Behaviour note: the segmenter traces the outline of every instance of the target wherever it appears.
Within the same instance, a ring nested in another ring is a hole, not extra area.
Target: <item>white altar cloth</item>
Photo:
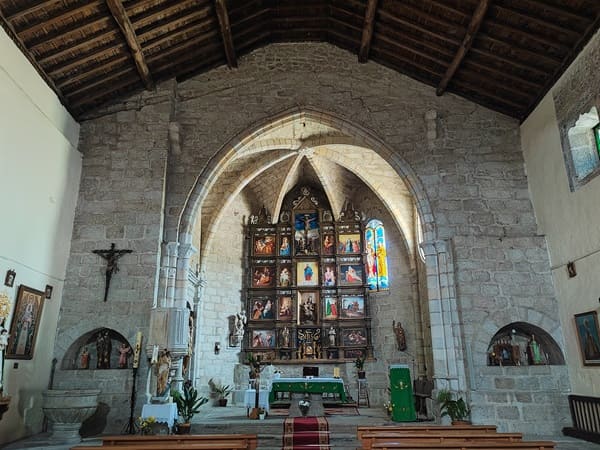
[[[261,389],[259,392],[259,402],[258,406],[268,412],[269,410],[269,391],[265,389]],[[247,408],[254,408],[256,403],[256,393],[255,389],[249,389],[245,391],[245,396],[244,403]]]
[[[143,419],[153,416],[157,422],[166,422],[171,429],[178,415],[177,407],[176,403],[172,402],[173,403],[157,404],[144,404],[142,410],[141,416]]]

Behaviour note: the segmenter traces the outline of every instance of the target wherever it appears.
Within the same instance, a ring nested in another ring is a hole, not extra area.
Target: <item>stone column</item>
[[[184,308],[189,300],[191,306],[193,303],[193,299],[189,299],[188,297],[189,290],[188,289],[189,265],[191,256],[192,256],[199,251],[191,244],[180,244],[178,250],[177,267],[175,283],[174,298],[174,306],[177,307]]]
[[[427,276],[427,285],[429,304],[434,370],[433,374],[438,389],[444,388],[463,393],[467,388],[465,372],[465,362],[460,321],[457,306],[453,261],[450,241],[436,240],[421,243],[425,253]]]
[[[161,308],[173,306],[175,294],[175,282],[179,242],[162,242],[160,278],[159,283],[159,290],[157,298],[158,307]]]

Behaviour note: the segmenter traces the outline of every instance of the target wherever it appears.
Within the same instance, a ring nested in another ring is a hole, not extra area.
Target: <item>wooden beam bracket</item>
[[[365,63],[368,61],[370,48],[373,36],[374,28],[374,23],[378,0],[368,0],[367,8],[366,9],[361,41],[358,59],[359,63]]]
[[[217,13],[222,38],[226,57],[229,68],[237,68],[237,60],[233,40],[227,7],[226,0],[215,0],[216,13]]]

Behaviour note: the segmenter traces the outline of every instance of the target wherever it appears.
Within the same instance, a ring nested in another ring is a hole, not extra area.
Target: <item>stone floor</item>
[[[281,450],[283,416],[269,416],[264,420],[251,420],[246,417],[246,408],[236,406],[229,406],[224,408],[214,407],[204,409],[202,413],[196,416],[192,428],[192,433],[254,433],[258,434],[259,450]],[[392,425],[382,408],[359,408],[360,415],[335,415],[327,417],[330,425],[330,438],[332,450],[352,450],[358,447],[359,443],[356,439],[356,425]],[[526,435],[526,440],[551,440],[557,443],[556,450],[600,450],[600,445],[563,436],[548,436]],[[70,446],[52,444],[47,434],[40,434],[35,436],[9,444],[3,448],[7,450],[34,449],[61,450],[68,450]],[[84,439],[81,445],[100,445],[100,441],[96,438]]]

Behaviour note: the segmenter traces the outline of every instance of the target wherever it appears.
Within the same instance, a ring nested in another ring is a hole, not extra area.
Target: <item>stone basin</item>
[[[76,443],[81,441],[79,430],[83,421],[90,417],[96,410],[98,403],[98,396],[101,390],[65,390],[54,389],[44,391],[42,394],[43,399],[42,408],[47,418],[53,423],[52,432],[50,438],[53,442],[60,443]]]

